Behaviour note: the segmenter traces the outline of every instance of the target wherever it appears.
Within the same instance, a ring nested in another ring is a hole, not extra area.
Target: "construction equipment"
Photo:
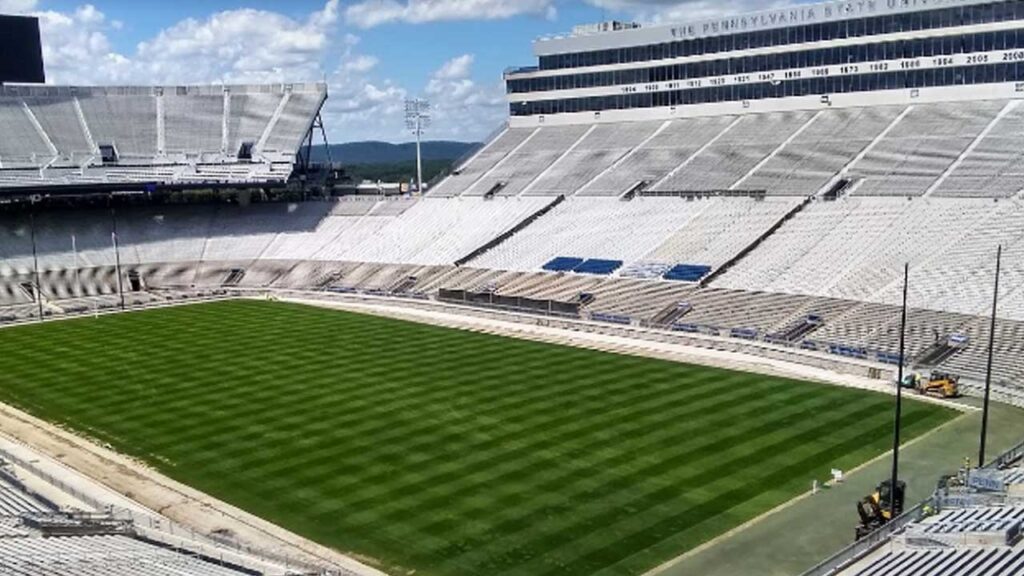
[[[921,384],[921,375],[917,373],[911,373],[904,376],[903,381],[898,383],[903,389],[918,390]]]
[[[856,539],[859,540],[871,534],[902,514],[904,507],[906,487],[906,483],[902,481],[897,482],[896,489],[892,490],[892,484],[890,480],[886,480],[879,485],[873,493],[857,503],[857,509],[861,524],[856,529]]]
[[[948,373],[939,371],[933,371],[927,381],[919,381],[917,389],[918,393],[925,395],[930,395],[947,399],[957,398],[961,396],[958,376],[954,376]]]
[[[958,376],[954,376],[948,373],[939,371],[933,371],[930,376],[926,379],[918,373],[913,373],[906,375],[900,385],[905,389],[911,389],[922,395],[927,395],[947,399],[959,398],[961,395]]]

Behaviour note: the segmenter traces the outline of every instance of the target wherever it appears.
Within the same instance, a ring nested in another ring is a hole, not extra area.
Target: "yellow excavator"
[[[933,371],[930,376],[926,379],[919,374],[915,373],[907,375],[901,384],[903,388],[912,389],[921,394],[947,399],[959,398],[961,394],[959,383],[959,377],[950,374],[946,372],[937,371]]]
[[[860,540],[874,532],[903,513],[905,500],[906,486],[905,482],[899,480],[894,491],[890,480],[886,480],[879,485],[874,492],[857,503],[857,511],[860,518],[860,524],[856,530],[856,539]]]

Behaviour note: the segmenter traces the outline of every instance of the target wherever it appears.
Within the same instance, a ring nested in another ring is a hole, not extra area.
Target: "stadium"
[[[0,573],[26,575],[586,575],[843,574],[1012,575],[1024,569],[1024,1],[948,0],[941,2],[826,2],[709,20],[645,25],[607,21],[534,42],[535,65],[506,70],[508,122],[431,186],[394,196],[330,194],[330,173],[310,160],[329,89],[318,83],[206,86],[59,86],[46,84],[37,20],[0,16]]]

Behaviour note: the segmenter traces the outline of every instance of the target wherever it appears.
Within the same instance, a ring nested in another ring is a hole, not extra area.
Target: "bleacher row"
[[[1009,200],[928,198],[852,198],[809,203],[714,280],[710,287],[749,292],[767,292],[891,305],[900,304],[902,264],[909,260],[912,267],[911,305],[918,308],[969,315],[983,314],[990,306],[990,289],[996,245],[1005,246],[1003,318],[1024,321],[1024,245],[1024,203]],[[118,226],[124,264],[233,261],[294,260],[430,265],[450,265],[546,206],[546,199],[528,198],[495,200],[426,198],[419,200],[319,202],[249,206],[138,208],[120,215]],[[628,202],[598,198],[570,198],[509,239],[467,263],[475,268],[533,272],[560,257],[621,262],[620,276],[659,277],[678,265],[705,266],[715,271],[745,250],[799,206],[800,200],[788,198],[757,199],[716,197],[697,200],[677,198],[643,198]],[[109,212],[68,211],[41,213],[36,219],[39,262],[43,272],[114,266]],[[27,217],[0,217],[0,275],[25,274],[33,268],[31,237]],[[10,283],[0,290],[0,303],[19,303],[32,298]]]
[[[1008,200],[932,198],[845,198],[813,201],[793,215],[803,200],[795,198],[639,198],[632,201],[579,197],[566,200],[523,230],[459,268],[452,264],[549,204],[549,198],[525,197],[486,201],[480,198],[369,200],[288,204],[144,207],[118,212],[120,263],[149,287],[219,287],[224,286],[308,288],[337,287],[383,291],[414,276],[416,280],[404,291],[430,296],[443,288],[476,291],[490,286],[503,295],[570,301],[587,292],[597,296],[586,311],[649,323],[668,308],[684,303],[690,308],[671,328],[770,340],[811,314],[823,318],[823,325],[793,345],[889,362],[898,342],[895,322],[903,260],[912,260],[912,278],[909,350],[915,356],[951,334],[967,335],[973,344],[945,362],[965,375],[982,371],[995,244],[1006,245],[997,373],[1009,382],[1024,370],[1019,360],[1024,323],[1024,204]],[[118,287],[108,211],[51,211],[36,216],[38,252],[46,314],[87,311],[99,305],[90,299],[116,294]],[[0,216],[0,320],[36,315],[31,237],[27,217]],[[676,272],[695,280],[734,258],[782,220],[776,231],[701,289],[691,283],[658,280]],[[594,268],[566,273],[542,272],[544,265],[570,254],[576,267],[592,260]],[[147,301],[146,294],[130,294],[128,304]]]
[[[840,179],[848,182],[853,195],[864,196],[1013,197],[1024,189],[1020,176],[1024,173],[1024,111],[1015,100],[863,108],[829,109],[816,112],[784,112],[733,117],[690,118],[665,121],[507,129],[429,193],[433,196],[620,196],[639,189],[655,192],[762,191],[772,195],[811,196]]]
[[[58,512],[56,506],[26,491],[9,471],[0,470],[0,574],[16,576],[170,576],[236,576],[250,574],[209,562],[199,557],[156,545],[124,534],[49,536],[29,524],[31,518],[45,518]],[[5,463],[0,459],[0,468]]]
[[[11,187],[136,182],[189,183],[257,182],[285,180],[290,174],[297,153],[327,95],[324,85],[295,84],[255,86],[143,88],[109,87],[0,86],[0,187]],[[117,152],[117,162],[103,162],[101,148],[109,145]],[[239,154],[245,144],[252,145],[251,159]]]

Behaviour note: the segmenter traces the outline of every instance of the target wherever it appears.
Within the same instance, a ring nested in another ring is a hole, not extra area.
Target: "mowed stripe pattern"
[[[833,467],[850,468],[886,451],[891,431],[891,399],[881,395],[781,379],[518,340],[290,304],[232,301],[0,330],[0,398],[50,420],[66,424],[144,460],[174,478],[306,536],[396,572],[413,570],[422,575],[629,575],[641,573],[801,493]],[[954,416],[950,410],[910,402],[904,411],[907,439],[923,433]]]

